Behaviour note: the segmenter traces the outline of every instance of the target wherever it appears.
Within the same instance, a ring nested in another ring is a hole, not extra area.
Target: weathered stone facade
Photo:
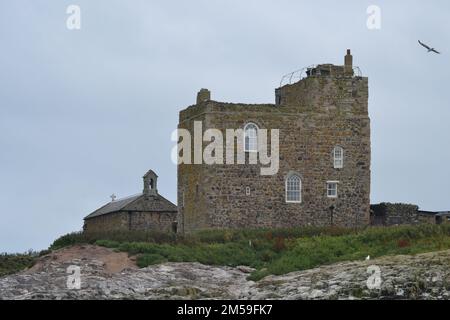
[[[250,123],[256,124],[259,129],[279,129],[279,171],[274,175],[261,176],[259,164],[203,164],[178,164],[178,227],[185,232],[207,228],[248,228],[269,227],[273,228],[311,225],[320,226],[335,225],[351,227],[368,225],[370,212],[370,166],[371,158],[370,135],[370,121],[368,115],[368,78],[354,75],[349,51],[344,66],[321,65],[307,70],[308,76],[298,82],[276,89],[276,104],[235,104],[218,102],[210,100],[209,92],[201,91],[196,104],[180,112],[179,127],[193,132],[195,121],[202,121],[203,132],[210,128],[220,129],[225,135],[226,129],[239,129]],[[286,202],[286,179],[292,173],[301,178],[301,202],[291,203]],[[333,151],[336,146],[342,147],[344,154],[343,168],[335,168],[333,161]],[[336,198],[327,197],[327,181],[338,181],[338,194]],[[209,142],[202,142],[204,148]],[[236,150],[238,142],[234,141]],[[246,153],[247,161],[250,153]]]
[[[177,210],[176,206],[157,193],[157,176],[151,169],[144,177],[144,184],[143,193],[133,196],[113,201],[95,211],[85,218],[84,231],[89,232],[130,231],[150,231],[169,232],[176,231],[176,224]]]
[[[129,219],[127,212],[118,212],[102,215],[88,219],[85,219],[83,230],[86,232],[92,232],[99,233],[103,232],[120,231],[127,231],[129,227],[128,219]]]
[[[147,231],[168,232],[172,232],[176,231],[176,212],[144,212],[122,211],[111,213],[111,214],[104,215],[86,220],[84,230],[87,232],[93,232],[98,233],[116,231]]]

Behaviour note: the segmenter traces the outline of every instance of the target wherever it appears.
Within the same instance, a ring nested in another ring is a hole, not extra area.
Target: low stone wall
[[[375,205],[371,205],[371,225],[377,226],[381,225],[385,226],[400,225],[410,225],[425,222],[425,218],[423,219],[419,219],[418,207],[417,205],[397,203],[396,204],[388,203],[382,203]]]
[[[424,213],[420,211],[418,213],[418,219],[419,223],[437,224],[436,216],[434,214],[430,214]]]

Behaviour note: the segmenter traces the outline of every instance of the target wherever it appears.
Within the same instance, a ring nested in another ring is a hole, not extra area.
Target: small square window
[[[331,182],[327,182],[327,197],[330,198],[337,198],[338,196],[338,182],[334,181],[329,181]]]
[[[250,196],[251,194],[251,188],[250,187],[246,187],[246,191],[245,191],[247,196]]]

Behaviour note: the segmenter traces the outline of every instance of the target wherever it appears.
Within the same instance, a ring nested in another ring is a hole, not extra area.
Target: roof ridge
[[[130,199],[131,198],[136,197],[144,194],[142,193],[139,193],[132,195],[121,198],[116,199],[113,201],[110,202],[116,202]]]

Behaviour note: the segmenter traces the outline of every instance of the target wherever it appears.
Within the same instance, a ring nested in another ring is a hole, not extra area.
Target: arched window
[[[286,180],[286,202],[291,203],[301,203],[301,180],[299,176],[294,174],[295,175],[290,175]]]
[[[258,150],[257,138],[258,134],[258,128],[256,124],[252,123],[249,123],[245,126],[244,131],[244,147],[245,152],[257,152]]]
[[[336,146],[333,151],[334,167],[334,168],[339,169],[343,168],[344,162],[344,151],[342,147],[338,146]]]

